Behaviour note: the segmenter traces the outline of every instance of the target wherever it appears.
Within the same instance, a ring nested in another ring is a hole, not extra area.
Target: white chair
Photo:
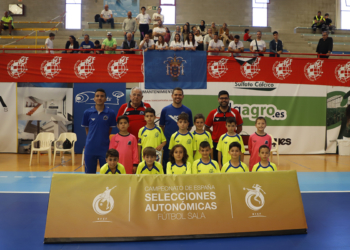
[[[279,158],[278,141],[277,143],[274,138],[270,133],[269,135],[271,136],[272,140],[272,144],[275,144],[275,146],[272,150],[271,148],[270,155],[270,161],[272,161],[273,157],[273,153],[276,152],[277,156],[277,163],[278,165],[276,166],[279,166],[280,163]]]
[[[48,151],[49,161],[49,165],[51,165],[51,156],[52,152],[51,147],[52,143],[54,140],[54,134],[49,132],[43,132],[39,133],[34,141],[32,141],[31,146],[31,151],[30,162],[29,166],[31,166],[33,153],[35,151],[37,151],[37,160],[39,164],[39,162],[40,152],[44,151]],[[35,148],[34,145],[35,142],[38,142],[39,140],[39,148]]]
[[[71,152],[72,160],[72,164],[74,167],[75,159],[75,155],[74,150],[75,142],[77,141],[77,137],[75,133],[70,132],[66,133],[61,133],[59,137],[54,143],[54,154],[53,165],[55,164],[56,152],[59,151],[61,156],[62,152]],[[72,147],[69,149],[58,148],[57,146],[57,142],[60,142],[62,145],[63,147],[63,142],[66,141],[67,138],[72,144]]]

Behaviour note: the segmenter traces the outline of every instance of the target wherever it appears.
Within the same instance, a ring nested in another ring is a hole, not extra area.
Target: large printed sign
[[[273,172],[238,173],[228,174],[172,175],[84,175],[54,174],[52,180],[45,236],[45,243],[61,242],[90,241],[122,241],[209,237],[226,237],[238,235],[266,235],[296,233],[306,233],[307,226],[297,178],[296,171],[278,171]]]

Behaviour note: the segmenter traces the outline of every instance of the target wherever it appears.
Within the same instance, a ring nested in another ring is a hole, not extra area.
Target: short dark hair
[[[259,148],[259,154],[261,151],[261,149],[266,148],[269,150],[270,153],[270,148],[266,145],[261,145]]]
[[[182,94],[184,94],[183,89],[179,87],[175,87],[172,92],[172,94],[177,90],[182,91]],[[181,38],[181,37],[180,36],[180,38]]]
[[[178,121],[182,120],[186,120],[185,121],[189,122],[189,115],[186,113],[181,113],[178,117]]]
[[[209,142],[205,141],[202,141],[199,146],[199,148],[203,148],[203,149],[208,147],[211,148]]]
[[[321,11],[318,11],[318,13],[321,13]]]
[[[151,156],[155,157],[157,156],[156,151],[156,149],[152,147],[148,147],[144,148],[143,152],[143,156]]]
[[[119,116],[117,119],[117,124],[119,124],[122,119],[123,121],[123,119],[127,121],[127,123],[129,123],[129,119],[126,115],[122,115],[123,116]]]
[[[325,16],[329,16],[328,12],[327,14],[326,12]]]
[[[152,113],[154,116],[156,114],[155,110],[153,108],[149,107],[150,108],[146,108],[144,112],[144,114],[148,113]]]
[[[96,94],[98,92],[103,92],[105,95],[106,97],[106,93],[104,89],[100,88],[96,90],[95,93]]]
[[[213,34],[218,36],[218,32],[216,32]]]
[[[250,29],[245,29],[244,31],[246,34],[249,30]]]
[[[262,35],[262,32],[259,30],[258,29],[257,34],[259,31]]]
[[[186,148],[182,145],[180,144],[178,144],[174,146],[171,150],[169,154],[169,161],[173,164],[175,164],[175,159],[173,155],[176,149],[177,148],[181,147],[183,150],[183,156],[182,160],[183,164],[186,164],[189,156],[188,156]]]
[[[274,30],[273,35],[278,34],[278,33],[279,32],[275,31]]]
[[[235,117],[227,117],[226,120],[226,124],[234,123],[237,124],[236,119]]]
[[[99,45],[100,45],[100,41],[98,40],[97,40],[93,43]]]
[[[112,148],[113,149],[109,149],[106,153],[106,159],[109,157],[115,157],[119,158],[119,152],[117,150]]]
[[[222,95],[227,95],[229,98],[229,94],[226,90],[222,90],[218,93],[218,97],[220,97]]]
[[[49,33],[49,37],[55,36],[55,34],[53,33]]]
[[[201,114],[196,114],[194,117],[194,121],[195,123],[197,119],[203,119],[205,122],[205,118],[204,115],[200,113]]]
[[[144,9],[146,10],[146,7],[142,6],[141,9],[141,10]]]
[[[234,147],[240,148],[239,149],[240,152],[241,150],[241,144],[237,142],[232,142],[229,146],[229,150]]]
[[[266,119],[265,117],[258,117],[257,119],[256,117],[255,125],[258,121],[259,120],[264,120],[265,122],[265,124],[266,122],[267,124]]]
[[[240,39],[240,36],[239,35],[235,35],[234,38],[236,39]]]

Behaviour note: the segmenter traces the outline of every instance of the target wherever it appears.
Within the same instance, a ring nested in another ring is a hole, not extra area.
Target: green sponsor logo
[[[260,116],[269,118],[272,120],[286,120],[287,116],[287,111],[282,109],[278,109],[275,105],[271,104],[251,104],[253,105],[245,104],[234,104],[232,100],[231,103],[231,107],[235,108],[236,109],[240,112],[242,119],[247,118],[251,121],[255,121]]]

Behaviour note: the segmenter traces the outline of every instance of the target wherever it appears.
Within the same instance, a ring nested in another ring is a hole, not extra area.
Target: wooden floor
[[[62,166],[60,156],[58,154],[56,158],[56,163],[49,166],[48,161],[48,155],[40,155],[40,163],[37,162],[37,155],[33,156],[32,166],[29,166],[29,162],[30,154],[0,154],[0,171],[36,171],[59,172],[84,172],[84,167],[81,166],[81,162],[82,154],[76,154],[75,158],[76,162],[72,167],[71,156],[66,154],[64,158],[65,163]],[[333,154],[328,154],[326,155],[280,155],[280,161],[279,170],[296,170],[299,172],[346,172],[350,171],[350,156],[341,156]],[[249,155],[246,155],[244,162],[248,164],[249,162]],[[277,164],[277,158],[275,155],[272,161]]]

